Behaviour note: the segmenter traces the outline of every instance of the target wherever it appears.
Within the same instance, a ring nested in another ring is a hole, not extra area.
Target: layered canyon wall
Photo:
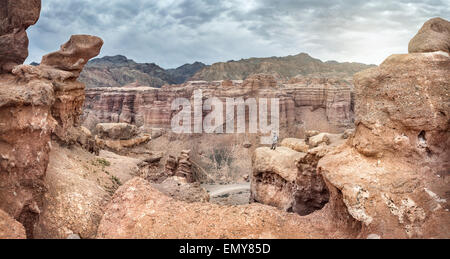
[[[85,126],[93,130],[98,122],[125,122],[148,128],[157,127],[170,128],[172,118],[176,112],[171,110],[172,101],[181,97],[193,100],[194,90],[202,90],[203,98],[216,97],[225,102],[225,98],[237,98],[241,97],[245,100],[249,98],[280,98],[280,122],[282,132],[293,134],[310,129],[315,129],[332,132],[340,131],[353,125],[352,85],[349,81],[336,79],[313,78],[297,77],[287,82],[279,82],[272,75],[259,74],[251,76],[244,81],[236,80],[215,81],[211,82],[203,81],[190,81],[181,85],[164,86],[160,89],[141,86],[134,84],[119,88],[96,88],[87,90],[83,117]],[[248,111],[246,120],[248,121]]]

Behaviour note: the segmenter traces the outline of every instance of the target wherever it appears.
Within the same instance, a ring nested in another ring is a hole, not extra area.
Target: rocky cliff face
[[[88,88],[103,87],[121,87],[135,82],[139,82],[139,84],[158,88],[166,84],[180,84],[184,82],[205,66],[203,63],[197,62],[193,64],[187,64],[175,69],[164,69],[153,63],[138,63],[123,56],[120,55],[116,56],[107,56],[102,58],[94,59],[87,64],[80,77],[80,81],[86,84]]]
[[[349,144],[328,155],[319,162],[319,169],[329,185],[341,192],[348,210],[352,217],[363,223],[362,234],[375,233],[383,238],[396,237],[420,238],[427,237],[448,237],[450,223],[448,175],[450,168],[448,149],[450,145],[449,123],[450,119],[450,98],[449,94],[450,80],[450,63],[448,44],[443,44],[442,39],[449,39],[449,31],[442,28],[449,28],[450,22],[440,19],[433,19],[425,24],[416,37],[411,41],[409,54],[395,55],[390,56],[377,68],[370,69],[355,75],[357,127],[354,138],[350,139]]]
[[[49,160],[52,134],[62,142],[70,142],[67,133],[77,126],[77,117],[80,113],[84,97],[84,85],[76,81],[79,74],[85,63],[92,57],[97,55],[103,42],[97,37],[82,35],[73,36],[70,41],[63,45],[60,51],[45,55],[40,66],[20,65],[27,56],[27,41],[25,29],[36,22],[39,16],[40,8],[40,1],[1,1],[1,27],[0,32],[1,42],[0,59],[3,63],[0,78],[0,181],[3,185],[0,189],[0,208],[24,225],[28,237],[33,237],[33,228],[39,217],[42,208],[43,196],[47,189],[44,178]]]
[[[356,63],[340,63],[333,61],[323,62],[310,56],[304,52],[295,56],[245,59],[238,61],[233,61],[217,63],[206,67],[196,73],[191,80],[204,80],[208,81],[219,80],[243,80],[253,74],[265,73],[275,75],[283,79],[288,79],[299,75],[306,76],[336,77],[345,78],[350,78],[356,73],[372,66]]]
[[[200,81],[190,81],[181,85],[169,86],[158,89],[146,87],[104,88],[87,89],[83,118],[86,126],[92,129],[98,122],[124,122],[147,127],[159,127],[170,128],[171,120],[174,114],[171,110],[171,103],[176,98],[183,97],[192,100],[194,90],[202,90],[205,98],[214,96],[220,98],[224,101],[226,97],[236,98],[240,97],[246,98],[280,98],[280,122],[284,131],[293,134],[299,134],[306,129],[317,129],[325,131],[339,131],[353,124],[352,92],[352,84],[345,80],[297,77],[289,82],[280,83],[272,75],[254,75],[243,81],[216,81],[212,82]]]
[[[356,235],[361,238],[374,236],[384,238],[448,238],[450,225],[448,173],[450,169],[448,149],[450,145],[449,122],[450,103],[449,90],[450,60],[447,45],[441,39],[448,39],[449,22],[441,19],[433,19],[427,22],[410,44],[410,54],[389,56],[379,67],[366,70],[355,75],[356,131],[343,134],[341,140],[348,139],[344,145],[336,145],[333,135],[326,136],[317,132],[308,132],[306,141],[290,139],[282,142],[283,146],[274,151],[266,148],[257,148],[253,156],[252,197],[255,201],[302,214],[320,209],[321,213],[329,213],[347,220],[347,224],[355,227]],[[317,201],[329,202],[322,208]],[[326,194],[328,198],[321,200],[319,194]],[[309,144],[309,151],[304,144]]]

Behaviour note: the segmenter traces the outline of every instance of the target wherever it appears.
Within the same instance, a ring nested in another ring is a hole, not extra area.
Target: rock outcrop
[[[34,238],[51,238],[64,239],[76,236],[84,239],[95,238],[98,226],[103,215],[105,207],[118,187],[123,183],[134,177],[138,170],[137,166],[140,160],[134,158],[122,156],[102,150],[98,156],[88,152],[80,147],[74,146],[69,149],[53,141],[50,156],[50,160],[44,181],[48,185],[48,189],[43,198],[41,213],[34,229]]]
[[[142,238],[146,239],[159,238],[209,238],[219,238],[224,239],[233,238],[336,238],[351,237],[354,230],[343,225],[338,229],[335,224],[342,224],[339,217],[331,224],[323,224],[328,215],[322,214],[315,214],[305,217],[290,213],[283,212],[275,208],[259,204],[235,206],[222,206],[209,203],[188,203],[175,200],[164,195],[150,186],[148,182],[140,178],[135,178],[120,187],[107,207],[98,230],[97,238]]]
[[[449,196],[448,173],[450,169],[450,158],[448,151],[450,144],[450,95],[450,58],[441,36],[433,34],[429,29],[435,31],[448,23],[437,18],[426,23],[410,46],[411,54],[393,55],[389,57],[377,68],[370,69],[355,75],[356,103],[356,131],[354,137],[349,139],[349,144],[332,152],[319,161],[318,167],[332,193],[337,191],[342,194],[343,200],[351,216],[362,223],[361,237],[372,233],[384,238],[448,238],[450,233]],[[442,50],[435,52],[428,51]]]
[[[103,43],[101,39],[95,36],[85,35],[72,35],[69,41],[62,45],[60,50],[46,55],[42,57],[41,65],[48,66],[65,71],[69,71],[73,73],[75,77],[78,77],[81,72],[88,61],[99,54]]]
[[[62,141],[71,144],[75,142],[80,133],[80,118],[85,97],[85,85],[76,80],[87,61],[92,58],[98,55],[103,44],[103,40],[96,36],[84,35],[73,35],[68,42],[62,45],[60,50],[44,56],[41,63],[41,67],[50,67],[69,72],[73,75],[65,80],[58,80],[53,82],[55,89],[55,103],[52,109],[52,115],[58,122],[55,132],[56,137]]]
[[[166,162],[165,169],[165,173],[169,176],[174,176],[183,178],[189,183],[197,182],[196,181],[195,176],[193,171],[192,164],[190,160],[190,150],[183,150],[180,155],[176,158],[172,156],[169,156]]]
[[[295,182],[299,173],[296,163],[306,155],[303,153],[297,152],[289,148],[284,147],[280,147],[275,151],[271,150],[267,147],[255,149],[253,161],[253,172],[251,182],[251,200],[264,204],[276,207],[286,211],[293,211],[294,196],[293,194],[296,188]]]
[[[28,41],[26,29],[38,20],[41,5],[39,1],[0,1],[0,120],[0,180],[1,184],[0,193],[0,209],[4,211],[23,224],[31,236],[33,225],[39,215],[42,196],[46,189],[43,179],[48,161],[48,154],[50,150],[50,137],[56,123],[51,115],[51,107],[55,101],[53,85],[50,81],[36,79],[27,81],[10,74],[14,67],[22,63],[28,55]]]
[[[29,232],[33,228],[34,223],[38,218],[43,195],[47,188],[43,180],[47,167],[51,145],[50,141],[52,132],[56,126],[56,122],[51,115],[51,108],[55,101],[53,85],[50,81],[35,79],[28,81],[23,81],[11,74],[1,74],[0,79],[0,180],[2,187],[0,191],[0,208],[22,223]]]
[[[252,160],[253,168],[253,173],[251,179],[251,201],[276,207],[286,211],[295,212],[301,215],[307,215],[321,209],[328,203],[330,195],[322,176],[317,173],[317,163],[321,158],[335,147],[343,143],[343,140],[336,139],[332,146],[322,145],[318,147],[309,146],[305,146],[305,140],[295,139],[286,139],[282,141],[282,146],[273,151],[266,147],[256,149]]]
[[[450,53],[450,22],[441,18],[435,18],[426,22],[414,38],[410,41],[409,46],[409,53],[418,53],[431,52],[442,51]]]
[[[71,235],[76,234],[83,238],[95,238],[98,225],[103,214],[103,208],[110,197],[107,188],[114,188],[114,184],[110,178],[102,169],[102,165],[94,165],[95,157],[78,148],[72,151],[61,147],[54,143],[50,155],[51,159],[44,180],[48,187],[48,191],[44,195],[39,219],[34,230],[34,238],[52,238],[65,239]],[[81,158],[87,162],[80,162]]]
[[[107,149],[118,152],[144,144],[151,140],[151,134],[141,134],[136,126],[125,123],[99,123],[96,127],[97,134],[95,137],[95,142],[98,147],[103,149]]]
[[[79,72],[90,57],[96,55],[102,43],[101,39],[90,36],[73,36],[72,40],[65,44],[59,54],[50,54],[40,66],[19,65],[26,59],[28,41],[25,30],[38,20],[41,5],[40,1],[1,1],[0,22],[0,62],[2,74],[0,74],[0,179],[2,186],[0,190],[0,208],[24,225],[27,232],[27,237],[33,237],[34,227],[42,211],[43,196],[48,187],[44,180],[49,160],[49,155],[52,135],[64,142],[76,142],[79,136],[71,134],[77,126],[84,98],[84,85],[76,81]],[[95,48],[86,54],[85,51],[91,49],[89,44],[95,41]],[[59,66],[64,63],[68,66]]]
[[[101,138],[107,138],[117,140],[125,140],[130,139],[137,136],[139,133],[137,128],[135,125],[131,125],[126,123],[99,123],[96,127],[97,136]]]
[[[305,140],[301,139],[290,138],[286,138],[281,142],[281,146],[287,147],[296,151],[299,152],[307,153],[309,149],[309,146],[307,145]]]
[[[22,64],[28,56],[28,39],[26,29],[37,22],[40,16],[41,2],[40,0],[2,0],[0,3],[0,73],[5,72],[11,72],[14,66]]]

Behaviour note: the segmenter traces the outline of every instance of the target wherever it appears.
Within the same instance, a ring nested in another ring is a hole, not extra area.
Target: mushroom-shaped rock
[[[41,64],[49,66],[60,69],[66,71],[70,71],[74,73],[78,77],[83,68],[90,59],[96,56],[100,53],[101,48],[103,44],[103,40],[99,37],[87,35],[72,35],[69,41],[62,45],[60,50],[43,56]]]

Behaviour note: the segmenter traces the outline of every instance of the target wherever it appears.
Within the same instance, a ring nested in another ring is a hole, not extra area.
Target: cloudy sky
[[[106,42],[100,56],[121,54],[140,62],[154,62],[165,68],[171,68],[196,61],[200,61],[209,64],[220,61],[237,60],[244,58],[294,55],[303,52],[323,60],[350,61],[379,64],[391,53],[406,53],[409,41],[427,19],[438,16],[450,20],[450,0],[388,0],[384,1],[374,0],[236,0],[94,0],[42,0],[43,6],[39,22],[28,30],[30,41],[30,55],[27,62],[40,61],[42,55],[57,50],[61,44],[67,41],[72,34],[90,34],[100,36]]]

